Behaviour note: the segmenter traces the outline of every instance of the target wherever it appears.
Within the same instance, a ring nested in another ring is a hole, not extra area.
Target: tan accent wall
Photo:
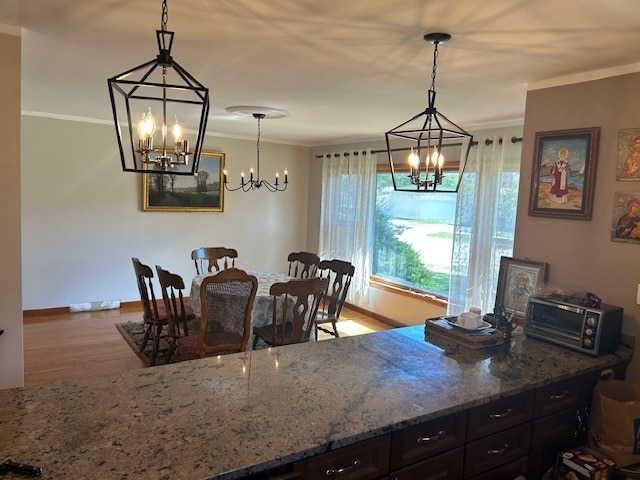
[[[2,63],[0,70],[0,103],[2,107],[0,118],[0,142],[2,149],[0,184],[0,220],[2,224],[0,231],[0,263],[2,270],[0,277],[0,329],[4,330],[4,334],[0,336],[0,389],[23,385],[24,377],[21,274],[21,225],[20,150],[20,104],[21,40],[19,36],[0,34],[0,56]]]
[[[624,310],[623,331],[633,335],[640,333],[640,308],[636,303],[637,288],[640,283],[640,244],[613,242],[611,236],[614,191],[640,192],[640,182],[616,182],[616,166],[619,129],[640,128],[640,74],[636,73],[570,85],[529,91],[527,95],[518,211],[517,218],[514,257],[549,263],[550,268],[549,283],[555,286],[582,289],[596,293],[607,303],[623,306]],[[528,215],[530,188],[536,132],[597,126],[601,128],[592,219],[588,221],[533,217]],[[635,381],[640,381],[640,363],[635,357],[626,376]]]

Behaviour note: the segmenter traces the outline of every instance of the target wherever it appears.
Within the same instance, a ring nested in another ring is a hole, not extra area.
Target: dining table
[[[268,271],[257,271],[247,270],[247,273],[256,277],[258,284],[251,315],[251,332],[247,346],[247,350],[252,349],[253,341],[253,327],[265,326],[271,322],[272,314],[272,306],[273,298],[270,293],[271,286],[275,283],[284,282],[295,279],[285,273]],[[211,275],[215,275],[216,271],[208,274],[194,276],[192,280],[189,300],[192,310],[197,317],[201,317],[201,285],[204,278]],[[310,340],[315,340],[315,329],[313,329]]]

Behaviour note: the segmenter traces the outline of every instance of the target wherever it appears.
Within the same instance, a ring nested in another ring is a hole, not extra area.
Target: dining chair
[[[152,351],[150,357],[150,365],[154,366],[156,358],[163,327],[168,325],[168,315],[164,305],[157,303],[155,295],[152,280],[154,276],[152,269],[149,266],[142,264],[138,258],[132,256],[132,261],[136,277],[137,284],[143,308],[143,320],[146,327],[140,348],[141,353],[145,350],[149,338],[152,338]]]
[[[195,317],[191,307],[185,303],[183,292],[185,285],[182,277],[176,274],[170,272],[156,265],[156,270],[160,287],[162,292],[163,302],[168,319],[168,326],[167,341],[169,345],[166,357],[169,362],[175,352],[177,339],[189,335],[188,321]]]
[[[229,268],[235,267],[235,260],[238,256],[237,249],[222,247],[201,247],[192,251],[191,257],[195,265],[197,275],[203,275],[211,271],[219,272],[222,266],[222,270]],[[221,266],[219,262],[223,262]]]
[[[294,279],[287,282],[274,283],[269,290],[272,297],[272,315],[270,324],[253,328],[254,339],[252,348],[256,348],[260,339],[264,341],[268,346],[279,346],[309,341],[311,333],[315,325],[314,321],[322,298],[329,282],[326,278],[314,277],[306,279]]]
[[[288,266],[288,274],[290,277],[303,279],[317,276],[318,264],[320,260],[319,256],[313,253],[307,252],[293,252],[288,255],[289,268]]]
[[[251,332],[251,314],[258,284],[255,276],[249,274],[242,270],[233,267],[203,278],[200,294],[202,311],[200,325],[197,333],[177,339],[176,361],[180,361],[230,353],[245,352]]]
[[[332,260],[324,260],[319,263],[320,276],[327,279],[329,283],[327,291],[322,300],[321,305],[315,320],[317,330],[327,333],[335,337],[339,337],[339,333],[336,324],[340,317],[355,270],[354,265],[349,262],[341,260],[334,259]]]

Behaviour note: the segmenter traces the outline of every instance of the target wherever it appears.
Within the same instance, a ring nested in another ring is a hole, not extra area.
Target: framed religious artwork
[[[640,128],[635,128],[631,129],[623,129],[619,131],[618,138],[618,147],[617,162],[616,179],[620,181],[640,181]]]
[[[224,205],[224,189],[222,179],[226,154],[218,152],[206,152],[202,151],[198,171],[195,176],[173,175],[169,172],[165,173],[142,173],[143,189],[143,211],[188,212],[222,212]]]
[[[518,259],[502,256],[501,259],[497,286],[496,301],[496,306],[503,305],[508,316],[514,313],[516,318],[523,319],[524,317],[529,298],[538,283],[543,283],[547,280],[548,270],[548,264],[546,263]]]
[[[600,128],[598,127],[540,132],[536,132],[529,209],[529,215],[545,217],[584,220],[591,220],[593,201]]]
[[[611,231],[611,240],[618,242],[633,243],[640,244],[640,192],[615,192],[614,195]]]

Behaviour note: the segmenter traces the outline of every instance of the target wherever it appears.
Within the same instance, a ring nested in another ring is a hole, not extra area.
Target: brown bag
[[[588,446],[600,452],[616,462],[619,467],[623,467],[640,462],[640,384],[628,381],[614,380],[599,381],[594,390],[589,427]]]

